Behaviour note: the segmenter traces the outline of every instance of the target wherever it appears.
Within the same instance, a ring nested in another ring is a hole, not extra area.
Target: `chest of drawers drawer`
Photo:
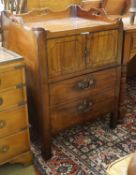
[[[29,148],[29,137],[28,130],[26,130],[21,132],[20,132],[14,135],[11,135],[7,137],[0,139],[0,164],[7,161],[8,160],[9,160],[18,155],[28,150]]]
[[[13,134],[22,130],[23,129],[28,127],[27,124],[28,126],[27,122],[28,124],[27,117],[27,111],[26,106],[23,106],[15,108],[0,112],[0,138]]]
[[[13,89],[8,91],[0,92],[0,111],[3,110],[4,110],[11,107],[17,106],[26,101],[26,99],[25,88],[20,88],[16,89]]]
[[[73,125],[79,124],[90,120],[91,119],[95,118],[97,116],[111,111],[113,108],[115,101],[114,103],[115,94],[115,90],[116,89],[112,88],[96,95],[95,94],[90,96],[86,95],[81,98],[79,98],[74,101],[72,101],[51,109],[51,117],[52,133],[55,134],[59,131],[65,128],[67,128]]]
[[[113,68],[113,69],[102,71],[100,71],[96,73],[88,74],[78,77],[68,80],[63,81],[56,83],[50,85],[50,101],[51,105],[57,105],[78,97],[81,97],[87,95],[89,96],[103,92],[105,89],[114,88],[116,84],[118,71],[121,68]]]
[[[19,69],[13,68],[10,70],[6,70],[3,72],[0,71],[0,91],[4,89],[6,89],[11,88],[20,84],[26,83],[25,82],[24,73],[24,69],[19,68],[21,69]]]

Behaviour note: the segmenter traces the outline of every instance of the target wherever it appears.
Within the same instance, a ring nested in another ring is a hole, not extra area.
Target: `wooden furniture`
[[[85,10],[90,10],[90,8],[101,8],[102,2],[101,0],[83,0],[82,2],[81,0],[80,6]]]
[[[14,8],[12,7],[16,6],[16,12],[17,14],[20,13],[24,12],[29,11],[36,8],[38,9],[39,8],[48,8],[52,9],[56,11],[57,10],[63,10],[65,9],[72,4],[80,4],[81,7],[87,10],[88,10],[92,7],[99,8],[101,3],[100,4],[101,0],[62,0],[64,1],[58,0],[16,0],[18,1],[14,0],[15,1],[4,0],[4,2],[5,10],[9,10],[9,8],[12,12]]]
[[[26,164],[31,162],[32,160],[30,149],[29,129],[28,118],[27,107],[27,103],[25,81],[24,66],[24,62],[23,58],[18,55],[3,48],[0,48],[0,165],[4,163],[10,162],[11,163],[22,163]]]
[[[59,12],[53,12],[49,9],[33,11],[27,14],[14,16],[4,11],[2,15],[3,33],[3,46],[24,56],[27,67],[27,77],[28,93],[31,103],[32,111],[33,113],[32,120],[35,116],[36,124],[39,123],[39,128],[41,132],[43,144],[42,151],[43,156],[47,159],[51,157],[51,136],[66,128],[92,120],[106,113],[111,112],[111,127],[115,127],[117,120],[119,96],[120,85],[121,61],[122,35],[122,22],[119,20],[111,20],[106,17],[101,10],[97,10],[93,9],[89,11],[83,11],[79,6],[70,6],[67,10]]]
[[[10,10],[12,12],[21,13],[26,12],[27,4],[27,0],[3,0],[2,2],[4,6],[4,10]]]
[[[128,65],[132,60],[135,57],[136,53],[136,22],[134,22],[134,25],[131,25],[129,9],[130,5],[130,0],[125,0],[125,6],[123,6],[125,10],[124,11],[123,9],[124,13],[118,13],[117,11],[113,12],[111,11],[108,16],[112,19],[114,19],[118,17],[122,17],[123,21],[123,31],[124,29],[123,36],[123,43],[122,58],[122,62],[121,60],[122,66],[121,84],[120,99],[120,121],[122,121],[125,115],[126,111],[126,109],[122,107],[125,105],[121,105],[125,102],[126,98],[126,91],[127,85],[126,81],[127,75],[127,71]],[[129,71],[132,72],[134,75],[135,69],[134,64],[133,66],[129,65],[129,69],[133,69]],[[113,7],[112,2],[114,2],[109,0],[107,1],[109,5],[108,6],[112,8]],[[118,11],[122,11],[122,7],[121,5],[120,7],[119,2],[117,7],[119,9],[121,9]],[[107,9],[105,8],[106,13],[108,14],[108,11],[106,11]],[[103,4],[103,8],[104,6],[106,4]],[[120,2],[121,3],[122,0]],[[124,15],[121,15],[122,14]]]
[[[78,4],[83,0],[62,0],[64,1],[60,0],[27,0],[27,7],[28,11],[29,11],[36,8],[50,8],[54,10],[60,10],[58,11],[63,10],[65,9],[72,4]]]
[[[130,0],[101,0],[102,8],[104,8],[107,14],[110,15],[121,15],[125,14],[128,10],[130,5]]]
[[[129,62],[133,59],[136,54],[136,23],[133,25],[130,24],[130,17],[128,16],[124,17],[123,16],[124,31],[123,36],[124,40],[123,44],[122,61],[122,76],[121,91],[121,95],[120,93],[121,97],[121,104],[125,101],[126,97],[126,88],[127,82],[126,84],[127,71],[127,67]],[[126,110],[121,108],[121,117],[123,120],[124,115],[126,111]]]

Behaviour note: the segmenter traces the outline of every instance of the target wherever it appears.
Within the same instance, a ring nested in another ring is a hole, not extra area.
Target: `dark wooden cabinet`
[[[112,21],[102,14],[98,15],[95,15],[96,11],[91,11],[89,12],[81,10],[80,7],[75,6],[61,12],[51,12],[50,10],[40,11],[34,11],[18,17],[25,21],[21,26],[17,16],[10,16],[10,14],[4,12],[2,16],[3,24],[3,31],[4,46],[19,53],[24,56],[27,67],[27,76],[28,94],[31,101],[31,107],[34,113],[31,117],[33,120],[35,117],[39,124],[38,127],[41,131],[43,146],[42,151],[43,155],[47,160],[51,155],[51,136],[66,128],[89,121],[110,112],[113,114],[111,118],[111,126],[116,127],[119,99],[121,66],[122,29],[122,22],[118,20]]]

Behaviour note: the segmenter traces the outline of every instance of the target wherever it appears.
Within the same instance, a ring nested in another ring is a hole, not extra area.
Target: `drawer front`
[[[21,130],[28,127],[27,114],[27,108],[24,106],[20,107],[18,107],[18,108],[6,111],[0,112],[0,138],[6,136],[13,134],[20,131]]]
[[[117,69],[109,69],[111,70],[100,71],[97,73],[88,74],[86,75],[71,79],[56,83],[50,85],[50,99],[51,105],[57,105],[57,104],[65,102],[74,98],[80,97],[86,95],[86,94],[91,95],[96,93],[96,94],[100,92],[100,93],[105,89],[114,88],[116,84],[117,73]]]
[[[0,93],[0,111],[8,108],[13,107],[20,104],[24,101],[26,100],[25,88],[20,88],[18,89],[11,90],[4,92]]]
[[[13,87],[20,84],[25,83],[24,70],[25,69],[14,69],[11,71],[6,71],[5,69],[5,72],[0,72],[0,90],[1,90]]]
[[[6,162],[11,159],[12,159],[16,156],[28,150],[29,148],[29,144],[28,131],[26,130],[24,131],[19,133],[8,137],[2,138],[4,139],[0,139],[0,163],[5,162]]]
[[[51,120],[52,130],[52,134],[56,134],[57,132],[61,130],[83,122],[88,121],[91,119],[95,118],[97,116],[105,113],[110,112],[113,110],[115,100],[114,99],[115,92],[111,88],[111,90],[103,92],[103,93],[96,96],[87,97],[89,96],[87,96],[83,98],[78,100],[61,106],[53,109],[52,107],[51,112]]]

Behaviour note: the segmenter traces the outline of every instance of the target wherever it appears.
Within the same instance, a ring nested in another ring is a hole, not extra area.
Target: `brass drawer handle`
[[[0,105],[2,105],[4,101],[3,100],[0,96]]]
[[[91,110],[94,104],[93,101],[84,100],[81,105],[80,103],[77,107],[77,111],[81,113],[88,112]]]
[[[4,128],[6,126],[6,122],[4,120],[0,120],[0,129]]]
[[[78,82],[77,85],[77,89],[80,90],[86,89],[90,88],[95,87],[95,80],[93,79],[89,79],[91,80],[83,80],[82,82]]]
[[[0,153],[7,153],[9,150],[9,146],[7,145],[5,145],[0,148]]]

